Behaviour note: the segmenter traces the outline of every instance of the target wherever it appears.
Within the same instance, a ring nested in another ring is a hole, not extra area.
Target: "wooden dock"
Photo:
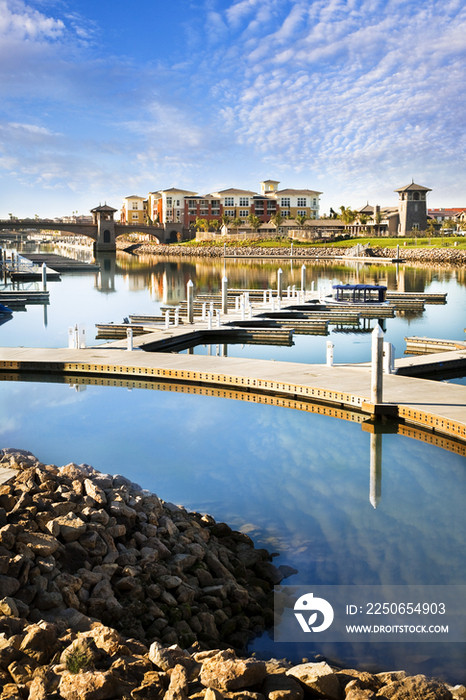
[[[137,351],[131,352],[112,347],[82,349],[0,348],[0,373],[3,380],[21,373],[33,376],[63,375],[104,377],[117,380],[180,382],[198,386],[217,387],[227,399],[231,391],[256,392],[266,397],[278,395],[290,401],[309,401],[343,410],[356,411],[367,416],[375,414],[390,415],[408,425],[416,426],[461,443],[466,443],[466,387],[397,375],[384,375],[384,403],[376,406],[370,403],[371,389],[371,373],[368,365],[342,365],[330,367],[318,365],[224,357],[212,357],[145,352]]]
[[[406,337],[404,339],[407,345],[406,348],[406,354],[417,354],[422,355],[443,352],[450,350],[466,350],[466,341],[461,341],[429,338],[414,336]]]

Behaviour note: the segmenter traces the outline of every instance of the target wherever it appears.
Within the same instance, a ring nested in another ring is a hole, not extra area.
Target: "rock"
[[[49,697],[45,681],[39,677],[35,677],[32,681],[29,687],[29,700],[45,700]]]
[[[188,700],[188,675],[185,667],[181,665],[176,665],[173,669],[170,676],[170,684],[165,696],[164,700]]]
[[[82,634],[82,637],[92,639],[97,647],[107,653],[111,656],[116,653],[122,642],[120,634],[115,630],[100,624],[95,627],[91,630]]]
[[[368,689],[363,689],[355,685],[346,691],[346,696],[345,700],[376,700],[377,696],[372,690]]]
[[[109,672],[93,671],[89,671],[76,674],[65,672],[62,676],[59,687],[60,696],[66,700],[104,700],[114,697],[116,681],[115,677]]]
[[[0,600],[0,611],[2,615],[17,617],[19,617],[18,609],[16,604],[13,598],[9,597],[6,597]]]
[[[18,580],[14,578],[8,576],[0,575],[0,598],[3,599],[12,596],[19,590],[20,584]]]
[[[105,505],[107,502],[105,491],[99,485],[93,481],[89,479],[84,479],[84,487],[86,494],[90,497],[100,505]]]
[[[237,658],[232,651],[228,650],[220,652],[216,655],[208,659],[203,663],[200,677],[200,681],[204,686],[222,691],[238,690],[259,684],[265,679],[266,673],[265,663],[251,658],[247,659]]]
[[[266,677],[262,686],[261,691],[268,700],[303,700],[304,692],[302,687],[299,682],[292,677],[285,674],[287,673],[275,673],[269,675]]]
[[[165,687],[161,681],[160,674],[153,671],[145,674],[141,685],[131,691],[131,697],[135,700],[163,700],[166,691]]]
[[[47,557],[57,551],[60,545],[56,537],[42,533],[21,532],[16,536],[17,541],[22,542],[32,549],[34,553],[44,557]]]
[[[59,645],[57,637],[57,628],[52,624],[43,621],[38,624],[33,624],[26,628],[26,634],[20,646],[20,650],[41,664],[47,663],[55,654],[59,650]]]
[[[342,695],[338,677],[326,662],[321,662],[317,663],[307,663],[295,666],[287,671],[287,675],[295,677],[315,694],[322,697],[327,697],[333,700],[340,700]]]
[[[428,679],[422,675],[418,675],[394,681],[385,686],[378,691],[377,696],[385,698],[389,700],[452,700],[452,693],[441,683],[437,681]]]
[[[178,665],[183,666],[187,671],[189,680],[194,679],[198,674],[201,668],[200,664],[185,651],[184,651],[176,644],[167,648],[162,646],[159,642],[155,642],[150,646],[149,653],[149,658],[155,666],[166,672]]]
[[[66,543],[78,540],[79,537],[86,532],[87,524],[78,516],[75,513],[71,512],[57,518],[47,523],[47,528],[56,536],[60,536]],[[56,527],[53,528],[54,531],[50,530],[50,526],[58,526],[58,532],[55,532]]]

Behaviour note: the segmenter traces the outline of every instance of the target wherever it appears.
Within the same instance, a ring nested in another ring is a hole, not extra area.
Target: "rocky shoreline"
[[[130,248],[132,253],[136,255],[145,255],[149,254],[162,256],[223,258],[223,246],[192,246],[160,245],[145,243],[136,245],[123,242],[117,242],[117,248],[123,251]],[[400,246],[400,256],[403,261],[425,263],[433,263],[457,266],[466,266],[466,250],[454,248],[439,248],[429,247],[416,249]],[[239,258],[258,257],[275,257],[280,258],[289,257],[289,248],[278,247],[264,248],[252,246],[244,246],[232,247],[228,246],[227,255]],[[295,246],[293,250],[293,257],[313,258],[317,259],[322,258],[346,256],[346,248],[329,246],[323,247],[301,247]],[[361,251],[361,257],[376,258],[395,259],[397,252],[396,248],[382,248],[374,247],[367,251]]]
[[[466,697],[466,687],[449,685],[423,676],[408,676],[404,671],[374,674],[336,668],[321,660],[294,665],[284,660],[260,661],[244,653],[249,640],[273,624],[273,585],[296,571],[288,567],[275,567],[267,550],[256,549],[250,538],[209,517],[166,502],[121,475],[101,474],[90,466],[71,463],[60,468],[42,463],[30,453],[22,450],[6,449],[0,451],[0,468],[15,470],[0,490],[0,699],[42,700],[52,698],[71,700],[139,699],[174,700],[300,700],[317,697],[335,700],[407,699],[444,700]]]

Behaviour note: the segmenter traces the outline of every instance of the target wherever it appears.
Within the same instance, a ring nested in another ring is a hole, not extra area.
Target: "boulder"
[[[303,700],[304,694],[303,688],[297,680],[283,672],[284,673],[275,673],[271,674],[266,677],[262,686],[261,691],[268,700]]]
[[[71,512],[47,522],[47,528],[51,533],[61,537],[65,543],[78,540],[79,537],[86,532],[87,525],[79,516],[72,512]],[[58,532],[56,532],[56,527],[53,526],[58,526]],[[50,530],[51,525],[54,530]]]
[[[16,537],[17,541],[24,543],[35,553],[43,557],[47,557],[55,552],[59,549],[60,544],[56,537],[42,533],[21,532]]]
[[[266,673],[266,667],[264,662],[251,658],[238,658],[230,649],[219,653],[203,662],[200,677],[202,685],[222,691],[230,691],[237,690],[260,684],[265,679]]]
[[[62,675],[59,687],[60,696],[66,700],[104,700],[115,697],[115,691],[116,679],[110,672],[92,671],[88,671],[75,674],[66,672]]]
[[[318,663],[307,663],[298,665],[293,667],[287,671],[287,675],[292,676],[298,680],[315,695],[328,698],[332,700],[340,700],[342,693],[338,677],[326,662],[320,662]]]
[[[429,679],[422,675],[415,676],[407,677],[401,680],[396,680],[386,685],[378,691],[377,696],[382,697],[388,700],[453,700],[452,693],[447,689],[445,685],[435,680]]]

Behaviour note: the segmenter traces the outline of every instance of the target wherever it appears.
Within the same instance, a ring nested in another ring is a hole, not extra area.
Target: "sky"
[[[282,0],[275,2],[248,0],[135,0],[131,4],[117,0],[0,0],[0,216],[59,216],[87,212],[102,201],[120,209],[123,197],[176,186],[203,194],[234,186],[258,192],[262,179],[280,180],[280,186],[321,191],[321,214],[342,205],[357,208],[367,203],[396,206],[396,189],[414,181],[431,189],[428,207],[466,206],[465,176],[466,172],[466,0]]]

